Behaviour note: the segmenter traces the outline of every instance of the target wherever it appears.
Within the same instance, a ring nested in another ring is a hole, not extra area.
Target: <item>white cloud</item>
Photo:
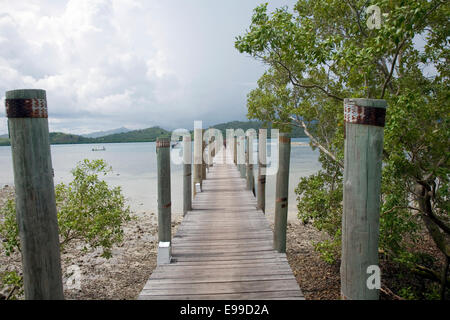
[[[0,96],[3,102],[5,91],[20,88],[41,88],[47,91],[51,130],[77,133],[125,126],[136,128],[157,125],[170,128],[192,126],[193,120],[202,119],[209,124],[244,118],[246,111],[245,96],[249,89],[238,84],[255,82],[263,70],[260,66],[237,52],[233,47],[234,37],[243,32],[250,22],[251,11],[260,1],[233,1],[219,2],[204,0],[191,1],[103,0],[22,0],[16,1],[0,0]],[[0,107],[0,134],[6,131],[4,108]]]

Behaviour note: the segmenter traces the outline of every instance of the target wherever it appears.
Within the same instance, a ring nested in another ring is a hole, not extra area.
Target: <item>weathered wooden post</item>
[[[369,278],[372,274],[371,268],[378,268],[378,251],[381,175],[384,127],[387,104],[385,100],[369,99],[344,99],[345,138],[344,182],[342,232],[341,288],[341,298],[350,299],[379,300],[379,288],[373,288],[369,283]]]
[[[156,144],[157,162],[157,177],[158,185],[157,183],[158,195],[158,235],[159,245],[157,259],[157,265],[170,263],[171,245],[170,246],[171,238],[171,187],[170,164],[170,138],[157,138]]]
[[[215,154],[217,147],[217,142],[215,138],[215,136],[212,136],[210,140],[210,144],[211,148],[210,152],[211,158],[209,166],[212,167],[213,165],[213,160],[215,156]]]
[[[235,165],[237,165],[237,138],[235,135],[233,138],[233,160]]]
[[[194,131],[194,175],[193,182],[194,196],[195,196],[197,192],[196,183],[200,184],[200,190],[202,190],[202,164],[203,160],[202,153],[202,129],[200,128],[195,128]]]
[[[267,129],[259,129],[258,148],[258,169],[257,192],[257,209],[262,210],[265,214],[265,195],[266,173],[266,161],[267,163],[266,154],[266,147],[267,133]]]
[[[255,195],[254,184],[253,161],[253,136],[254,135],[250,134],[247,137],[247,145],[246,166],[246,175],[247,189],[252,191]]]
[[[275,209],[274,242],[274,249],[280,252],[286,252],[286,240],[288,205],[289,170],[290,160],[291,138],[285,133],[279,133],[279,164],[276,179],[276,193],[275,200],[276,198]]]
[[[183,186],[183,215],[186,215],[187,212],[192,210],[192,188],[191,190],[192,182],[192,159],[191,140],[191,136],[183,136],[183,177],[184,175]]]
[[[247,136],[243,136],[242,139],[242,144],[243,156],[241,168],[242,172],[241,173],[241,177],[245,179],[246,179],[246,173],[247,155],[247,146],[248,148],[247,140]]]
[[[238,168],[240,173],[240,177],[243,178],[245,177],[244,173],[245,157],[245,140],[244,136],[239,136],[238,139],[238,156],[237,154]]]
[[[206,164],[207,158],[205,161],[204,157],[206,148],[206,142],[204,141],[202,141],[202,175],[201,177],[202,181],[206,179],[206,174],[207,162]],[[203,132],[203,137],[204,135],[204,130]]]
[[[58,225],[49,137],[46,92],[42,90],[25,89],[6,92],[6,114],[8,118],[9,133],[11,141],[11,145],[16,196],[16,214],[21,244],[25,299],[64,299],[63,292]]]

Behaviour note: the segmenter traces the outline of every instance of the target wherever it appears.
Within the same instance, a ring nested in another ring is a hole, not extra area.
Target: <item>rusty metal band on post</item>
[[[280,203],[281,201],[282,205],[281,203],[281,208],[285,208],[286,206],[287,198],[277,198],[276,201],[278,203]]]
[[[6,99],[5,102],[6,110],[6,114],[8,118],[48,118],[47,107],[46,99],[32,98],[34,99]]]
[[[156,143],[156,148],[166,148],[170,147],[170,142],[167,138],[167,140],[157,140]]]
[[[290,143],[290,138],[286,136],[281,136],[280,134],[279,138],[279,142],[284,143]]]
[[[267,183],[266,182],[266,177],[265,176],[261,176],[258,180],[259,181],[263,184]]]
[[[171,202],[169,202],[169,203],[161,207],[163,208],[167,208],[171,207]]]
[[[385,123],[385,119],[386,109],[377,107],[360,106],[352,104],[344,104],[344,121],[350,123],[356,124],[371,125],[375,126],[384,127]]]

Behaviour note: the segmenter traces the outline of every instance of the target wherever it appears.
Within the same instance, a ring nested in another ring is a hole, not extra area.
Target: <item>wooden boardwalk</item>
[[[245,300],[256,299],[304,299],[302,294],[286,258],[286,254],[281,254],[272,249],[273,234],[268,222],[262,211],[256,209],[256,200],[251,191],[247,190],[245,180],[240,177],[235,165],[227,164],[219,164],[215,163],[203,183],[203,192],[197,194],[193,202],[193,210],[187,213],[172,241],[172,263],[168,265],[160,265],[153,272],[138,298],[142,300],[153,299],[241,299]]]

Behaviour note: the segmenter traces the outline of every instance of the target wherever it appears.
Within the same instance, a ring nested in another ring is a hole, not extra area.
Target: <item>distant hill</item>
[[[237,129],[241,128],[245,131],[251,128],[255,129],[258,133],[259,128],[264,128],[271,129],[271,125],[266,127],[263,122],[257,121],[233,121],[231,122],[223,123],[212,126],[211,127],[221,130],[224,138],[226,137],[226,129]],[[296,126],[292,126],[290,134],[289,134],[291,138],[297,138],[306,137],[306,135],[303,130],[303,129]],[[270,137],[270,131],[268,131],[268,137]]]
[[[51,144],[71,144],[90,143],[94,143],[94,139],[72,134],[68,134],[59,132],[51,132],[49,135]]]
[[[83,137],[92,138],[97,138],[115,134],[124,133],[132,131],[130,129],[123,127],[119,128],[105,131],[100,131],[94,132],[87,134],[82,135]]]
[[[171,133],[168,131],[159,127],[153,127],[151,128],[131,131],[124,133],[120,133],[97,138],[95,140],[96,143],[109,143],[130,142],[149,142],[156,141],[156,137],[165,136],[170,137]]]
[[[97,138],[90,138],[79,135],[69,134],[58,132],[52,132],[49,134],[50,140],[50,144],[74,144],[97,143],[110,143],[133,142],[149,142],[156,141],[156,137],[165,136],[170,137],[170,132],[164,129],[158,127],[146,128],[148,129],[137,130],[109,135]],[[9,139],[5,138],[0,138],[0,146],[5,146],[10,145]]]
[[[9,135],[7,134],[2,134],[4,135],[0,135],[0,139],[4,138],[8,139],[9,137]]]
[[[116,143],[139,142],[151,142],[156,141],[156,138],[162,136],[171,137],[171,132],[159,127],[152,127],[150,128],[130,131],[125,128],[114,129],[119,130],[123,129],[128,130],[127,132],[117,133],[99,137],[88,137],[80,135],[69,134],[58,132],[50,132],[50,144],[75,144],[98,143]],[[251,128],[258,130],[264,126],[262,122],[256,121],[233,121],[231,122],[223,123],[212,126],[211,127],[221,130],[225,139],[226,137],[226,129],[237,129],[241,128],[245,131]],[[300,128],[293,126],[290,134],[291,138],[306,137],[302,128]],[[4,137],[0,137],[0,146],[10,145],[8,135],[4,135]],[[268,137],[270,137],[270,130],[268,133]]]
[[[9,139],[7,138],[0,138],[0,146],[6,146],[10,145]]]

